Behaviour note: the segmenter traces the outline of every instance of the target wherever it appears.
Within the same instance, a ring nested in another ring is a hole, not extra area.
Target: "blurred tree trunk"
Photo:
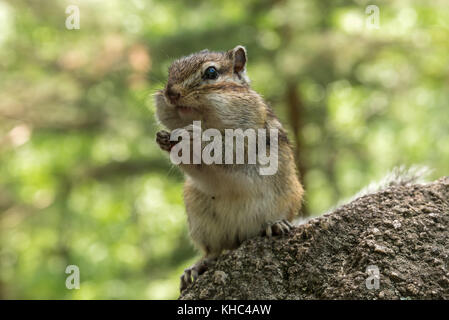
[[[305,115],[303,102],[298,91],[298,87],[299,81],[297,80],[299,75],[289,76],[285,79],[286,86],[285,97],[285,101],[287,109],[287,113],[290,123],[291,129],[293,130],[295,159],[299,173],[299,177],[304,186],[304,180],[301,178],[305,176],[307,169],[305,162],[305,146],[301,137],[302,130],[304,123],[304,117]],[[291,22],[285,22],[279,27],[278,32],[281,39],[281,43],[280,50],[286,50],[290,45],[294,36],[295,36],[292,27]],[[309,210],[306,203],[304,202],[300,215],[304,217],[309,216]],[[287,2],[284,0],[273,0],[273,5],[285,8]]]
[[[304,125],[304,116],[305,118],[304,106],[300,97],[298,90],[298,82],[291,80],[287,82],[286,99],[286,103],[288,110],[288,115],[291,127],[293,131],[294,139],[295,147],[294,145],[295,158],[301,181],[304,184],[302,177],[304,177],[307,171],[307,167],[305,161],[306,157],[303,155],[307,153],[306,152],[301,133]],[[309,211],[305,203],[302,209],[301,215],[305,217],[309,215]]]

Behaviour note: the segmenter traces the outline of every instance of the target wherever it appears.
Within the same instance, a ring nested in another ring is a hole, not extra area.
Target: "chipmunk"
[[[155,93],[156,115],[159,122],[171,131],[182,128],[192,131],[193,120],[201,121],[202,129],[215,128],[222,133],[226,129],[277,129],[279,133],[278,148],[278,171],[272,175],[259,175],[260,163],[250,164],[179,164],[180,169],[185,173],[184,199],[188,220],[190,235],[195,245],[204,252],[204,257],[192,266],[186,269],[181,277],[181,291],[196,280],[207,268],[208,263],[225,251],[235,249],[245,240],[261,234],[269,236],[287,233],[292,227],[291,222],[301,209],[304,190],[299,180],[291,145],[281,124],[263,98],[250,87],[250,81],[246,73],[247,53],[243,45],[224,52],[213,52],[206,50],[175,60],[169,68],[168,80],[165,88]],[[170,132],[163,130],[157,133],[156,140],[162,150],[170,151],[177,141],[170,141]],[[270,151],[268,139],[266,149]]]

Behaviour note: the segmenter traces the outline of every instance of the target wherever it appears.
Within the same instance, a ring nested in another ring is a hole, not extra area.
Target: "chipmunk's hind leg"
[[[267,225],[262,231],[262,235],[265,236],[269,237],[274,236],[286,234],[293,228],[293,226],[288,220],[284,219],[267,224]]]
[[[216,259],[215,255],[214,257],[206,257],[200,260],[190,267],[184,270],[184,273],[181,275],[180,280],[180,290],[181,292],[187,288],[188,286],[196,281],[200,275],[204,273],[208,268],[211,262],[212,262]]]

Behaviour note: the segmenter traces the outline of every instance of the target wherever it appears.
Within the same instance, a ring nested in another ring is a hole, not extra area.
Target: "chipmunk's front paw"
[[[170,151],[171,149],[175,144],[175,142],[174,141],[170,141],[170,133],[164,130],[160,130],[162,131],[157,132],[156,137],[156,141],[161,149],[166,151]]]
[[[184,273],[181,275],[180,280],[180,290],[181,292],[186,289],[189,285],[195,282],[199,276],[200,275],[204,273],[208,268],[208,260],[201,260],[190,267],[184,270]]]
[[[293,226],[288,220],[284,219],[268,224],[266,227],[263,231],[262,234],[268,237],[286,234],[293,228]]]

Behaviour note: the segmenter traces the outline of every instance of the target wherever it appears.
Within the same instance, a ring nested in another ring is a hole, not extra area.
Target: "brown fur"
[[[271,176],[261,176],[258,171],[259,164],[187,165],[182,163],[180,167],[186,174],[186,180],[184,196],[190,231],[194,243],[205,252],[206,257],[219,255],[223,250],[236,248],[245,239],[255,236],[276,220],[286,219],[291,221],[299,212],[303,195],[303,189],[298,179],[293,153],[282,125],[260,95],[251,89],[243,63],[246,63],[246,51],[240,46],[226,52],[214,52],[204,51],[176,60],[169,69],[167,87],[156,94],[157,117],[163,125],[171,130],[190,126],[193,120],[202,120],[202,129],[213,128],[223,131],[225,129],[274,128],[279,130],[278,169],[277,173]],[[210,66],[214,66],[220,73],[217,80],[204,80],[203,71]],[[171,100],[167,93],[168,89],[180,96],[175,102]],[[189,113],[180,112],[180,106],[191,108]]]

